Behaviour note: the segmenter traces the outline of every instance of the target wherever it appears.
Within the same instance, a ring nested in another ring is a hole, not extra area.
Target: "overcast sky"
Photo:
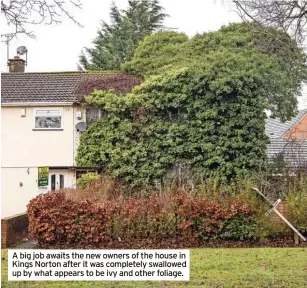
[[[112,0],[83,0],[83,5],[81,10],[77,10],[71,12],[84,27],[80,28],[69,19],[63,19],[62,24],[49,26],[45,25],[32,26],[31,29],[37,35],[35,40],[22,36],[11,41],[9,51],[10,57],[16,56],[16,48],[19,46],[26,46],[28,50],[28,65],[26,68],[26,72],[55,71],[73,71],[77,69],[78,56],[83,47],[87,47],[91,46],[91,41],[95,38],[101,20],[109,22],[109,13]],[[175,31],[183,32],[192,37],[196,33],[218,30],[223,25],[233,22],[239,21],[239,17],[231,8],[230,4],[222,4],[228,1],[218,0],[191,0],[187,1],[165,0],[160,0],[161,5],[165,8],[166,13],[171,16],[166,19],[165,26],[172,28],[179,28]],[[7,54],[6,45],[1,42],[1,72],[7,72]],[[307,90],[305,96],[300,99],[300,108],[307,108]],[[117,7],[124,8],[127,6],[128,0],[116,0]],[[12,28],[6,27],[2,22],[1,29],[1,34],[12,32]]]

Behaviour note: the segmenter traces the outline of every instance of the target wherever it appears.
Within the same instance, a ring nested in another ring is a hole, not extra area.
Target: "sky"
[[[31,26],[31,30],[35,33],[37,39],[32,39],[25,36],[20,36],[10,42],[9,53],[10,57],[15,57],[17,47],[22,46],[26,46],[28,51],[28,65],[25,72],[73,71],[77,70],[78,57],[83,47],[91,47],[91,42],[96,36],[101,20],[109,22],[109,13],[112,0],[83,0],[82,10],[75,8],[71,12],[75,17],[84,27],[81,28],[69,19],[62,18],[62,24],[46,25],[39,25]],[[165,26],[171,28],[176,28],[176,31],[185,33],[189,36],[199,33],[218,30],[223,25],[240,21],[239,17],[229,3],[224,0],[191,0],[187,1],[165,0],[160,0],[160,4],[165,8],[165,12],[170,16],[165,21]],[[1,72],[7,72],[7,48],[5,44],[1,42]],[[304,92],[304,96],[299,98],[299,109],[307,108],[307,90],[305,87]],[[128,5],[128,0],[114,0],[118,7],[124,9]],[[8,28],[2,20],[1,27],[1,34],[12,32],[13,28],[9,27]]]

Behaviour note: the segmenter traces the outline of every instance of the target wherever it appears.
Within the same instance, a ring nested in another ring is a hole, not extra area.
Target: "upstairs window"
[[[99,108],[89,107],[91,108],[86,108],[86,122],[88,125],[88,126],[97,121],[101,116],[101,112]]]
[[[40,129],[47,130],[61,129],[63,128],[62,124],[62,110],[60,109],[34,109],[34,129],[42,130]]]

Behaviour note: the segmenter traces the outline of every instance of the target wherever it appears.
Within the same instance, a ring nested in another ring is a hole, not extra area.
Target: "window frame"
[[[41,107],[43,108],[33,108],[33,129],[31,130],[40,131],[59,131],[63,130],[63,109],[61,108],[55,107],[45,108]],[[59,115],[56,116],[61,118],[61,127],[57,128],[53,127],[49,128],[37,128],[35,127],[36,117],[40,117],[38,116],[44,117],[48,117],[48,113],[46,112],[45,114],[41,115],[37,115],[37,111],[49,111],[51,110],[55,110],[59,111]]]
[[[88,126],[92,124],[100,119],[102,115],[102,111],[101,111],[102,109],[97,107],[91,106],[89,106],[85,108],[85,122],[86,122]],[[88,113],[88,109],[97,109],[98,111],[98,117],[96,121],[90,123],[87,121]]]

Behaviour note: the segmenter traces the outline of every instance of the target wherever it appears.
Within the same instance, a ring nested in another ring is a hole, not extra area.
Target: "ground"
[[[1,287],[8,287],[12,288],[27,287],[39,288],[40,287],[53,288],[80,287],[84,288],[103,287],[189,287],[268,287],[272,288],[277,287],[307,287],[307,248],[229,248],[225,249],[221,248],[213,249],[191,249],[190,274],[190,282],[33,282],[29,281],[25,282],[7,282],[7,250],[2,250],[2,262]]]

